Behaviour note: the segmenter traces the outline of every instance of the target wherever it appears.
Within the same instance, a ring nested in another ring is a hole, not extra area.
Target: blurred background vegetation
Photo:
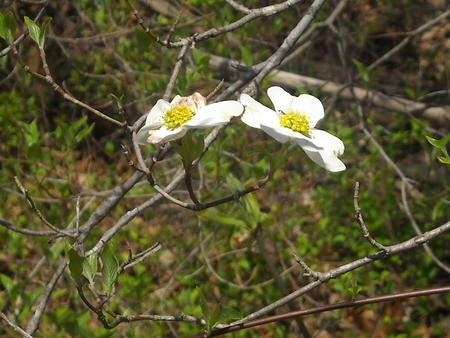
[[[267,217],[262,230],[268,254],[290,292],[309,282],[292,257],[296,252],[314,269],[323,272],[377,251],[364,238],[354,218],[353,191],[357,180],[361,185],[359,203],[368,228],[376,241],[389,246],[416,236],[402,199],[402,179],[361,128],[356,101],[297,86],[291,93],[311,92],[320,98],[328,112],[319,126],[342,139],[347,149],[342,158],[348,169],[343,173],[329,173],[310,162],[300,148],[292,148],[288,163],[251,199]],[[79,196],[83,223],[107,195],[135,172],[126,162],[119,144],[131,145],[131,137],[125,131],[65,100],[46,83],[23,71],[10,53],[0,58],[0,176],[0,218],[24,229],[46,230],[15,185],[13,177],[17,175],[49,222],[63,229],[74,219]],[[127,242],[136,253],[160,241],[164,249],[118,277],[115,297],[108,306],[120,314],[186,314],[202,317],[196,285],[212,305],[219,303],[247,315],[283,296],[261,254],[254,230],[244,223],[239,202],[226,204],[200,216],[163,201],[136,217],[111,240],[120,262],[128,257]],[[450,110],[450,22],[448,17],[410,40],[409,44],[375,69],[367,72],[367,67],[397,45],[412,31],[446,11],[446,1],[432,0],[348,1],[331,26],[318,24],[327,19],[340,2],[332,0],[325,3],[315,20],[315,29],[301,53],[284,63],[279,70],[341,84],[360,74],[354,86]],[[43,17],[53,17],[45,49],[50,70],[56,82],[78,99],[117,119],[122,120],[111,94],[123,97],[126,121],[133,123],[163,95],[179,51],[165,48],[153,41],[139,26],[127,3],[121,0],[73,1],[50,1]],[[363,100],[366,128],[411,184],[407,198],[411,214],[424,232],[450,220],[450,168],[437,160],[438,151],[424,137],[439,139],[449,134],[450,123],[382,108]],[[225,88],[242,75],[237,69],[219,70],[209,65],[210,54],[250,65],[263,61],[275,51],[311,4],[306,1],[278,15],[258,19],[231,33],[197,44],[187,57],[173,95],[208,94],[223,80]],[[304,319],[311,334],[320,337],[450,337],[450,295],[376,305],[309,316]],[[34,313],[35,306],[64,251],[63,243],[44,237],[29,237],[0,227],[0,309],[24,328]],[[450,276],[421,248],[388,258],[334,279],[294,303],[300,309],[352,299],[348,289],[355,280],[361,288],[359,298],[449,284]],[[282,146],[262,133],[233,120],[199,164],[194,179],[204,201],[229,194],[233,176],[245,184],[259,180],[267,171],[269,165],[257,145],[275,152]],[[140,322],[121,325],[111,331],[103,329],[79,299],[69,274],[65,272],[52,295],[36,337],[173,337],[184,337],[201,332],[201,327],[186,323]],[[134,2],[145,22],[155,34],[165,37],[182,10],[172,41],[238,20],[242,16],[222,0],[141,1]],[[90,235],[85,246],[89,249],[123,214],[154,195],[152,188],[142,179]],[[297,323],[285,321],[236,333],[234,337],[297,337]],[[23,2],[4,1],[0,5],[1,13],[15,12],[19,35],[24,31],[23,16],[35,17],[41,6]],[[174,153],[155,165],[155,174],[162,186],[170,182],[181,159]],[[28,36],[20,45],[19,54],[32,69],[42,71],[38,48]],[[443,264],[450,265],[450,236],[446,234],[428,244]],[[262,83],[257,99],[270,106],[264,92],[271,84],[271,76]],[[251,9],[280,2],[247,0],[240,2]],[[182,183],[174,195],[186,202],[189,197]],[[11,329],[1,323],[0,337],[16,336]],[[154,151],[154,146],[145,146],[145,154]],[[283,306],[276,313],[288,312]],[[1,50],[7,43],[0,41]]]

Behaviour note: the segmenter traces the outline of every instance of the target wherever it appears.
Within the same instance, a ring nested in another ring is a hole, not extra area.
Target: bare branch
[[[28,322],[27,328],[27,332],[32,335],[36,332],[39,326],[40,321],[46,307],[50,299],[50,297],[58,281],[65,269],[67,265],[67,261],[63,260],[58,267],[56,271],[50,280],[47,284],[41,300],[35,311],[33,318]]]
[[[359,206],[358,202],[359,194],[359,182],[356,182],[354,192],[354,200],[355,214],[355,218],[360,226],[363,232],[363,236],[368,240],[370,244],[376,248],[381,251],[385,251],[388,255],[389,253],[386,247],[377,242],[371,237],[369,232],[366,226],[362,216],[361,209]]]
[[[58,234],[61,234],[70,237],[75,238],[75,235],[72,234],[63,230],[57,228],[49,222],[47,220],[42,214],[33,201],[31,197],[28,193],[28,192],[20,182],[17,177],[18,176],[14,176],[14,179],[19,189],[25,196],[30,205],[37,216],[41,221],[55,232]]]
[[[3,312],[0,312],[0,318],[2,318],[7,324],[9,326],[16,332],[20,334],[22,337],[29,338],[34,338],[18,326],[11,322]]]
[[[384,258],[388,255],[385,253],[389,251],[389,255],[393,255],[411,249],[416,248],[433,239],[440,236],[444,233],[450,231],[450,221],[449,221],[434,229],[425,233],[398,244],[386,247],[387,251],[381,251],[375,254],[358,259],[352,262],[330,270],[322,275],[321,279],[314,281],[284,297],[236,322],[229,325],[232,326],[238,325],[258,318],[282,306],[308,292],[316,288],[327,281],[331,279],[363,266]]]

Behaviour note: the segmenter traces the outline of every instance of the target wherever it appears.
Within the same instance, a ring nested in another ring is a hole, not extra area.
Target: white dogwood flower
[[[148,114],[145,125],[139,131],[136,136],[138,144],[150,144],[162,143],[177,139],[185,135],[188,129],[198,129],[212,127],[228,123],[232,117],[240,116],[243,112],[243,108],[242,104],[236,101],[225,101],[206,105],[206,98],[197,92],[187,97],[176,96],[170,103],[161,99],[155,104]]]
[[[330,171],[335,172],[346,170],[344,163],[337,157],[344,153],[344,144],[340,139],[322,130],[314,129],[317,122],[324,117],[324,109],[322,104],[319,99],[311,95],[303,94],[298,97],[292,96],[280,87],[270,87],[267,92],[275,108],[275,111],[264,106],[246,94],[240,95],[240,102],[244,105],[245,111],[241,118],[242,121],[251,127],[261,129],[278,141],[282,143],[288,142],[295,143],[301,146],[310,159],[322,167]]]

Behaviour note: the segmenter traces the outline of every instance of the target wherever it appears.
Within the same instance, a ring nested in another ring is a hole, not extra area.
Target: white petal
[[[188,121],[182,127],[195,128],[206,128],[228,123],[232,117],[238,116],[242,114],[244,108],[243,108],[242,104],[236,101],[222,101],[224,102],[214,103],[206,106],[201,109]]]
[[[315,144],[324,148],[333,153],[337,156],[342,155],[345,149],[344,144],[340,139],[335,136],[328,133],[322,130],[313,129],[308,133],[313,139]]]
[[[147,139],[148,139],[150,130],[154,129],[146,126],[142,127],[136,135],[136,139],[137,143],[143,145],[148,144]]]
[[[188,131],[184,128],[178,127],[180,128],[169,129],[164,126],[159,129],[155,130],[149,132],[149,135],[146,141],[148,141],[145,143],[150,143],[154,144],[159,143],[163,143],[180,138],[181,137]]]
[[[305,113],[309,118],[312,127],[314,127],[318,121],[324,117],[324,109],[322,104],[320,100],[313,96],[307,94],[303,94],[298,97],[296,97],[292,100],[291,107],[293,110],[301,113]]]
[[[285,143],[292,140],[290,136],[290,131],[292,130],[279,126],[272,127],[272,126],[261,125],[261,129],[276,140],[281,143]]]
[[[170,104],[175,105],[179,104],[183,99],[184,98],[179,95],[176,95],[172,100]]]
[[[242,94],[240,97],[240,101],[245,109],[244,114],[240,117],[243,122],[251,127],[260,129],[261,122],[265,122],[270,121],[276,122],[278,118],[276,113],[272,110],[263,105],[246,94]]]
[[[320,139],[309,137],[297,132],[293,132],[293,138],[294,136],[296,142],[305,150],[315,152],[319,151],[324,150],[323,141]]]
[[[166,109],[170,109],[171,105],[166,101],[161,99],[157,101],[157,102],[150,111],[147,117],[146,121],[145,126],[152,126],[152,130],[153,129],[157,128],[164,124],[163,116],[164,116]]]
[[[269,135],[278,141],[284,143],[288,141],[297,143],[304,149],[311,151],[320,151],[324,149],[322,145],[323,141],[319,139],[319,143],[315,138],[311,138],[287,128],[280,126],[278,121],[278,123],[270,125],[267,125],[264,123],[261,124],[261,129]]]
[[[286,112],[287,109],[291,107],[291,103],[294,97],[280,87],[270,87],[267,91],[267,93],[275,108],[275,110],[278,114],[279,111]]]
[[[304,149],[305,152],[311,160],[325,169],[333,172],[337,172],[342,171],[346,169],[346,167],[342,161],[337,158],[335,154],[331,153],[327,150],[316,152],[312,152]]]

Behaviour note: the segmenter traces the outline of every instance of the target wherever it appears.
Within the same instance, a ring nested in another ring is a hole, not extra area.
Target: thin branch
[[[46,74],[45,76],[34,71],[27,65],[24,62],[21,58],[16,48],[12,46],[13,55],[25,71],[38,78],[45,81],[50,84],[54,91],[60,94],[65,99],[81,107],[86,109],[100,117],[108,121],[121,127],[127,127],[123,123],[108,116],[95,109],[81,101],[78,100],[74,97],[66,92],[55,82],[53,78],[50,74],[48,66],[45,59],[45,54],[41,48],[41,58],[43,54],[44,56],[42,60],[43,64]]]
[[[41,8],[36,16],[33,20],[35,22],[37,21],[41,18],[45,11],[47,4],[48,6],[49,0],[43,0],[39,2],[39,4],[43,4],[42,8]],[[15,39],[14,43],[14,47],[17,47],[29,34],[29,32],[27,28],[20,36]],[[10,52],[12,46],[9,45],[3,49],[0,53],[0,58],[1,58]]]
[[[184,59],[189,48],[194,46],[194,44],[186,40],[186,42],[181,48],[170,79],[166,87],[165,94],[164,92],[163,98],[164,100],[169,101],[176,83],[176,81],[179,75]]]
[[[406,183],[402,182],[401,190],[402,194],[402,203],[405,211],[407,215],[414,230],[418,236],[422,235],[422,231],[420,229],[411,212],[408,204],[406,188]],[[423,246],[428,255],[429,255],[436,264],[448,273],[450,273],[450,267],[445,264],[435,256],[429,245],[426,242]]]
[[[263,231],[261,225],[258,225],[256,233],[256,238],[263,258],[273,277],[278,288],[281,292],[284,297],[289,294],[288,290],[283,281],[275,266],[270,258],[266,248],[263,236]],[[311,338],[310,334],[302,319],[297,317],[296,322],[300,330],[302,336],[306,338]],[[296,311],[296,307],[291,301],[286,305],[288,305],[290,311]]]
[[[367,68],[368,71],[371,71],[377,68],[381,64],[390,59],[393,55],[397,53],[404,47],[416,36],[421,34],[434,26],[443,20],[450,16],[450,8],[445,12],[434,19],[427,22],[423,25],[417,28],[411,32],[409,34],[405,39],[392,49],[374,62],[369,66]]]
[[[133,256],[130,249],[130,254],[128,258],[121,264],[120,269],[120,273],[121,273],[136,265],[140,263],[149,256],[151,256],[162,248],[162,246],[160,242],[156,242],[153,246]]]
[[[35,213],[38,218],[47,226],[55,232],[69,237],[75,238],[75,235],[64,230],[59,229],[57,228],[49,222],[47,220],[42,214],[35,204],[28,192],[20,182],[16,175],[15,177],[14,175],[14,179],[19,189],[24,195]]]
[[[358,268],[382,259],[387,257],[386,251],[380,251],[378,253],[361,258],[347,264],[341,266],[335,269],[332,269],[325,273],[319,275],[320,279],[316,280],[267,306],[255,312],[240,320],[230,324],[229,326],[239,325],[258,318],[270,312],[307,293],[333,278],[335,278]],[[392,255],[411,249],[416,248],[433,239],[440,236],[444,233],[450,231],[450,221],[432,230],[398,244],[387,247],[387,252]]]
[[[363,232],[363,236],[368,240],[370,244],[376,248],[381,251],[385,251],[388,254],[387,248],[381,244],[377,242],[371,237],[363,219],[361,209],[359,206],[358,202],[359,194],[359,182],[356,182],[354,192],[354,200],[355,214],[355,218],[360,226]]]
[[[58,267],[56,271],[46,286],[46,287],[41,300],[35,311],[33,318],[29,322],[27,326],[27,334],[33,335],[37,330],[39,326],[41,318],[48,303],[51,295],[59,279],[63,273],[67,265],[67,261],[63,260]]]
[[[33,338],[33,337],[23,330],[23,329],[16,325],[8,319],[6,315],[2,312],[0,312],[0,318],[2,318],[7,324],[9,326],[16,332],[20,334],[22,337],[29,338]]]
[[[371,297],[361,300],[349,301],[336,304],[332,304],[304,310],[295,311],[248,322],[238,325],[220,329],[214,330],[209,337],[215,337],[223,335],[227,333],[266,324],[299,317],[314,314],[341,309],[364,306],[365,305],[391,301],[397,301],[410,298],[414,298],[433,295],[449,293],[450,291],[450,286],[434,288],[387,295]],[[197,335],[190,338],[202,338],[204,335]]]

